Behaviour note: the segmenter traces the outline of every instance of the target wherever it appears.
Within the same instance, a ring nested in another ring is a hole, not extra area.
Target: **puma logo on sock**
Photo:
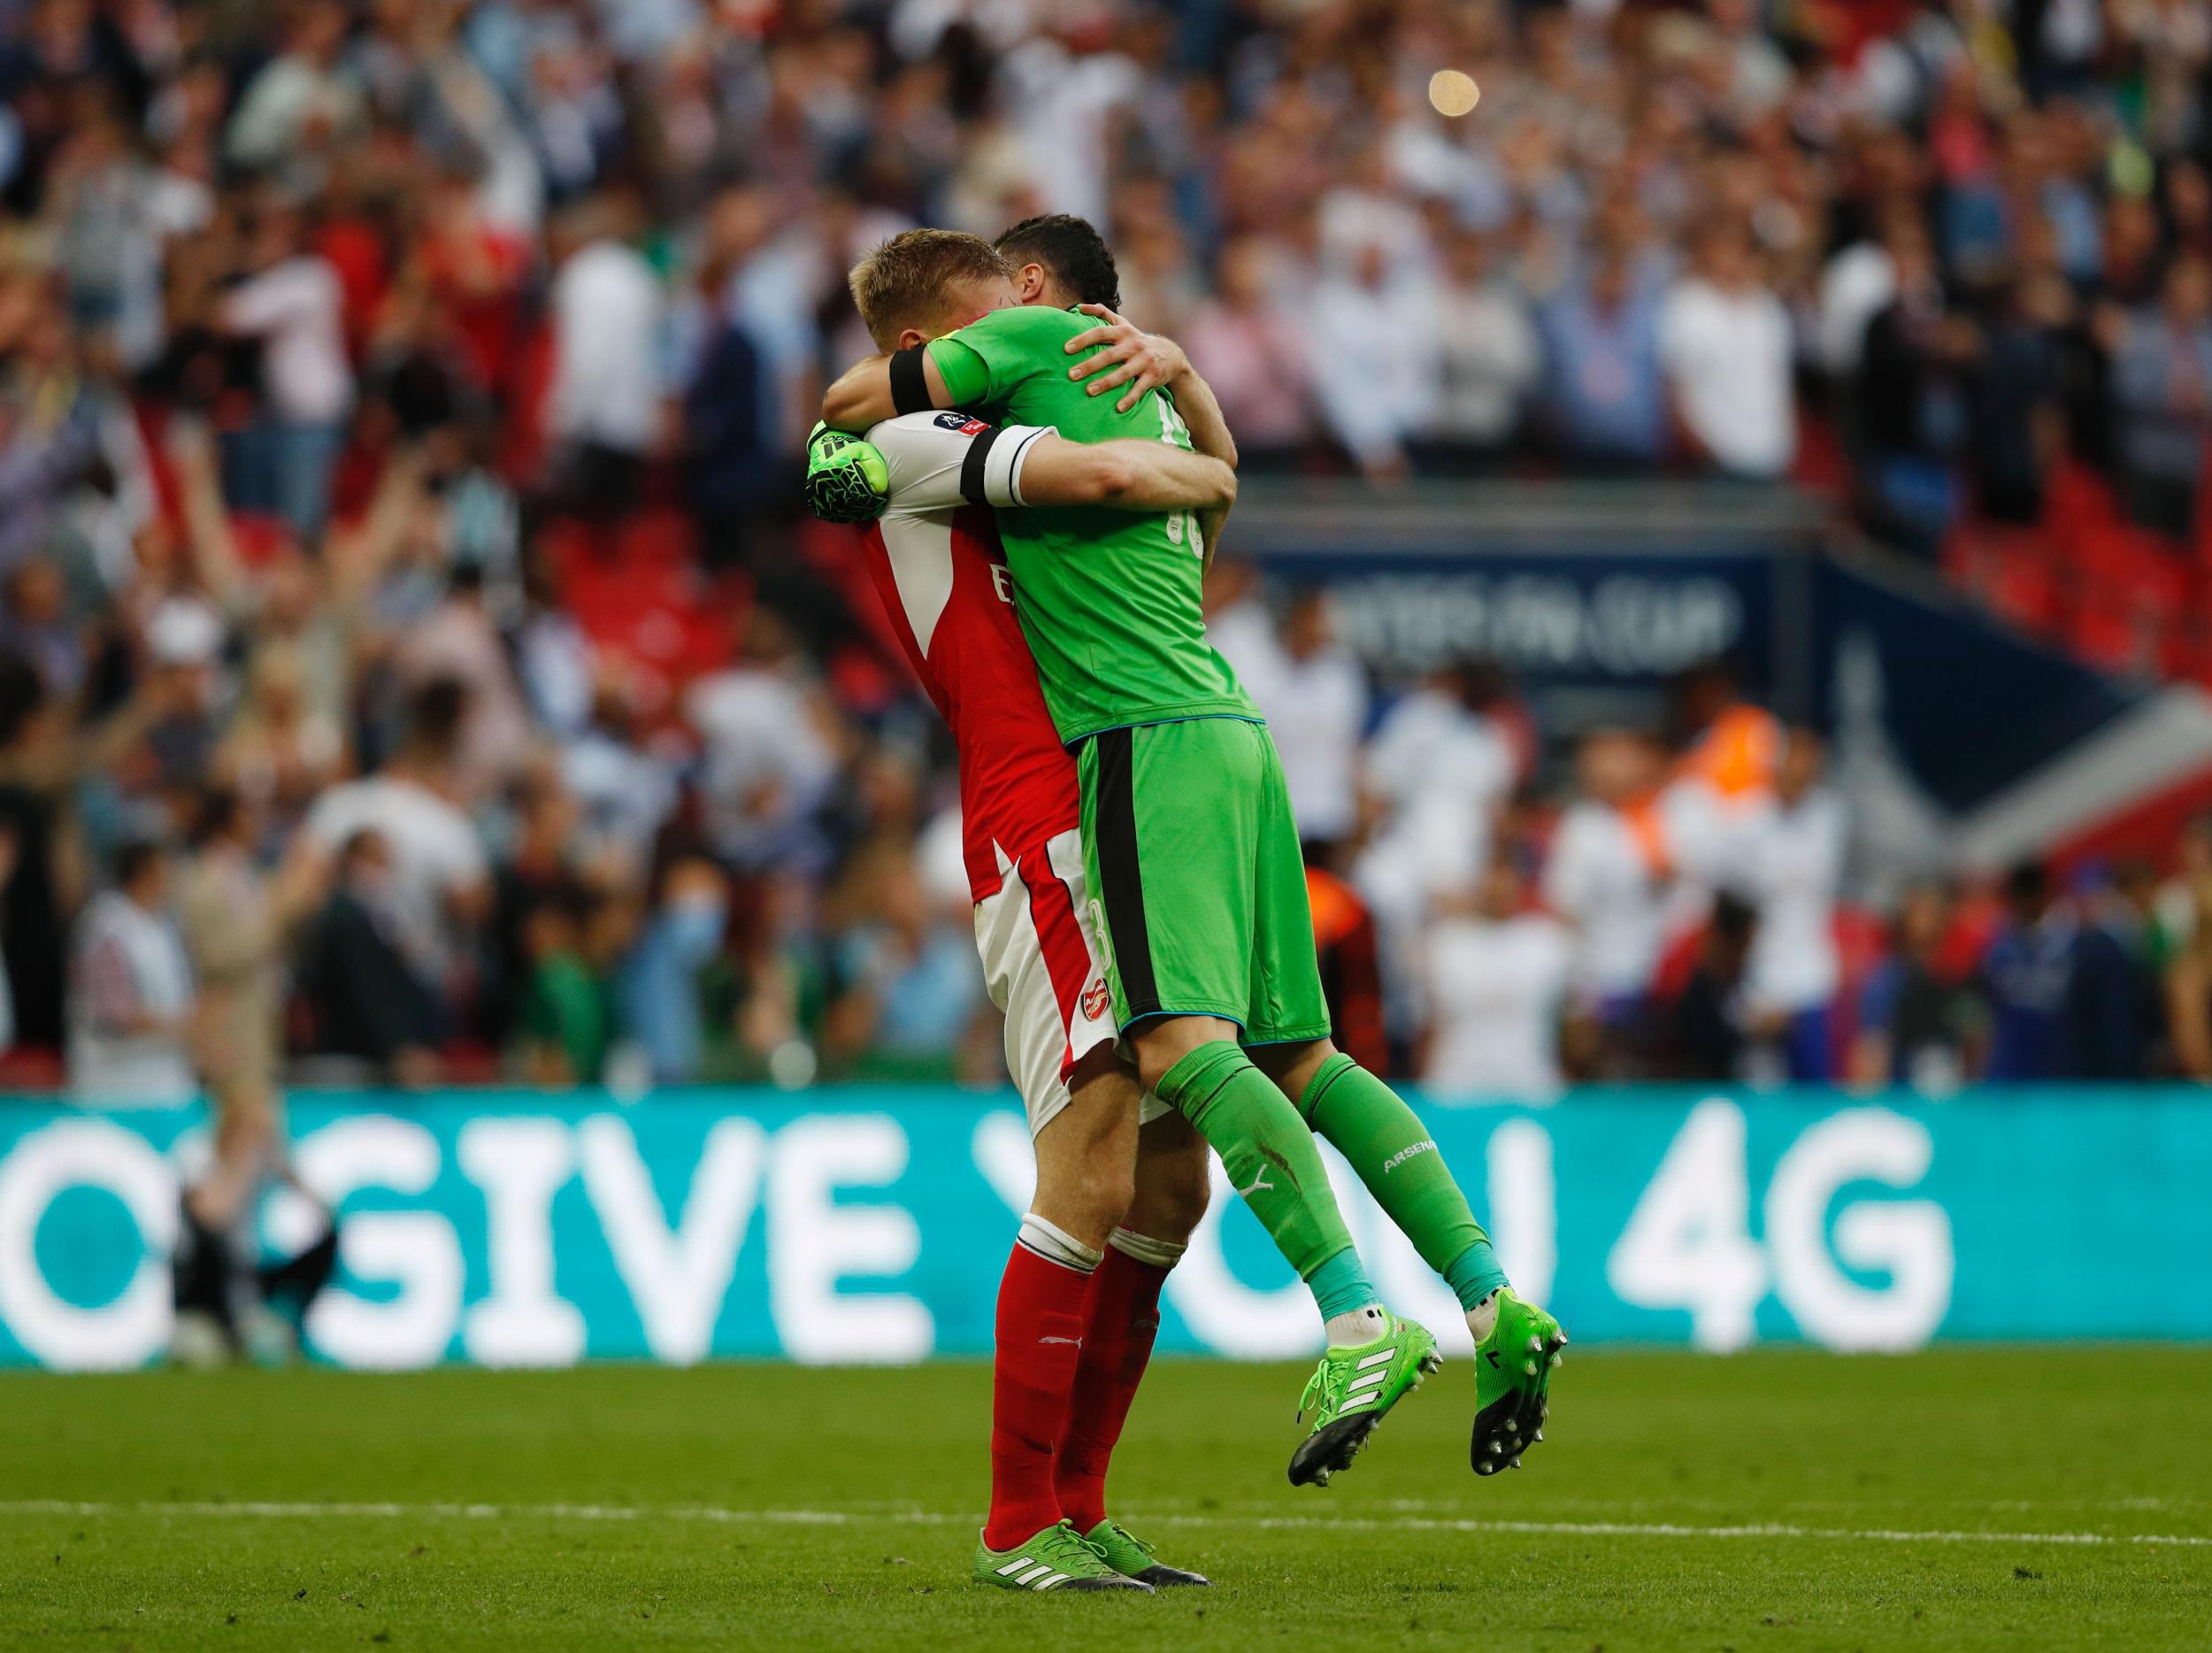
[[[1248,1199],[1256,1193],[1262,1190],[1273,1190],[1276,1185],[1266,1180],[1264,1167],[1256,1176],[1254,1182],[1249,1188],[1239,1188],[1235,1190],[1240,1196]]]

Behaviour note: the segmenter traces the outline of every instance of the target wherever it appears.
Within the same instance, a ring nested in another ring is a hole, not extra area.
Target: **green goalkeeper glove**
[[[887,504],[888,470],[882,452],[867,441],[817,423],[808,439],[805,489],[809,508],[818,519],[833,523],[859,524],[879,518]]]

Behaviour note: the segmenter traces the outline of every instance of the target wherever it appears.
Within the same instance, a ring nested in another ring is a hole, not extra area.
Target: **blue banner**
[[[562,1365],[589,1357],[777,1357],[813,1363],[899,1362],[988,1351],[996,1280],[1034,1174],[1021,1114],[1002,1099],[949,1090],[827,1088],[805,1094],[688,1091],[626,1107],[593,1096],[342,1096],[298,1101],[291,1118],[302,1179],[342,1213],[341,1273],[307,1323],[309,1352],[340,1365]],[[1582,1091],[1549,1108],[1429,1106],[1429,1123],[1520,1285],[1555,1306],[1578,1341],[1632,1340],[1727,1349],[1781,1339],[1847,1349],[1904,1349],[1941,1338],[2212,1337],[2212,1100],[2200,1091],[1979,1092],[1939,1104],[1811,1093],[1747,1096],[1671,1091]],[[98,1113],[0,1099],[0,1365],[127,1368],[158,1358],[165,1347],[179,1175],[205,1152],[205,1119],[195,1111]],[[1300,1356],[1318,1345],[1311,1303],[1216,1170],[1215,1206],[1169,1281],[1161,1348],[1248,1358]],[[1464,1345],[1456,1305],[1333,1159],[1340,1199],[1378,1284],[1394,1304]],[[318,1221],[308,1201],[273,1196],[259,1220],[273,1249],[305,1243]]]

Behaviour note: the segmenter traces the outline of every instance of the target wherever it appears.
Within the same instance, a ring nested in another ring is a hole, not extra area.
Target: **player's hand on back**
[[[1086,303],[1079,307],[1081,313],[1098,319],[1102,324],[1068,339],[1064,349],[1071,354],[1089,350],[1094,352],[1069,369],[1071,380],[1090,381],[1085,388],[1094,396],[1126,386],[1117,404],[1118,411],[1130,411],[1148,390],[1166,386],[1190,366],[1181,346],[1163,336],[1144,332],[1104,305]]]
[[[856,524],[872,521],[881,515],[887,503],[888,469],[881,451],[870,442],[818,423],[808,438],[805,494],[810,511],[820,519],[833,523]]]

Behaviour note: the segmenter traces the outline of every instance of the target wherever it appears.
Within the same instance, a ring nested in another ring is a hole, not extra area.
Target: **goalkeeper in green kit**
[[[1340,1149],[1384,1211],[1457,1295],[1478,1346],[1478,1397],[1471,1457],[1479,1474],[1514,1465],[1538,1435],[1564,1334],[1553,1317],[1515,1296],[1485,1234],[1418,1118],[1385,1083],[1334,1049],[1317,960],[1298,835],[1278,756],[1263,719],[1204,632],[1201,600],[1207,548],[1193,515],[1002,505],[996,511],[1018,606],[1056,731],[1078,758],[1086,866],[1118,1021],[1148,1087],[1186,1116],[1220,1156],[1234,1186],[1314,1295],[1329,1344],[1300,1405],[1314,1420],[1289,1465],[1293,1483],[1322,1483],[1348,1465],[1389,1410],[1440,1364],[1432,1334],[1383,1307],[1353,1244],[1312,1137],[1317,1134]],[[956,406],[1086,442],[1141,435],[1190,448],[1184,416],[1158,381],[1175,377],[1172,350],[1105,312],[1059,309],[1089,296],[1070,271],[1113,267],[1103,244],[1080,219],[1048,219],[1017,227],[998,242],[1040,302],[995,311],[945,337],[859,365],[830,388],[822,411],[831,428],[857,432],[895,414]],[[1192,412],[1225,440],[1209,392]]]

